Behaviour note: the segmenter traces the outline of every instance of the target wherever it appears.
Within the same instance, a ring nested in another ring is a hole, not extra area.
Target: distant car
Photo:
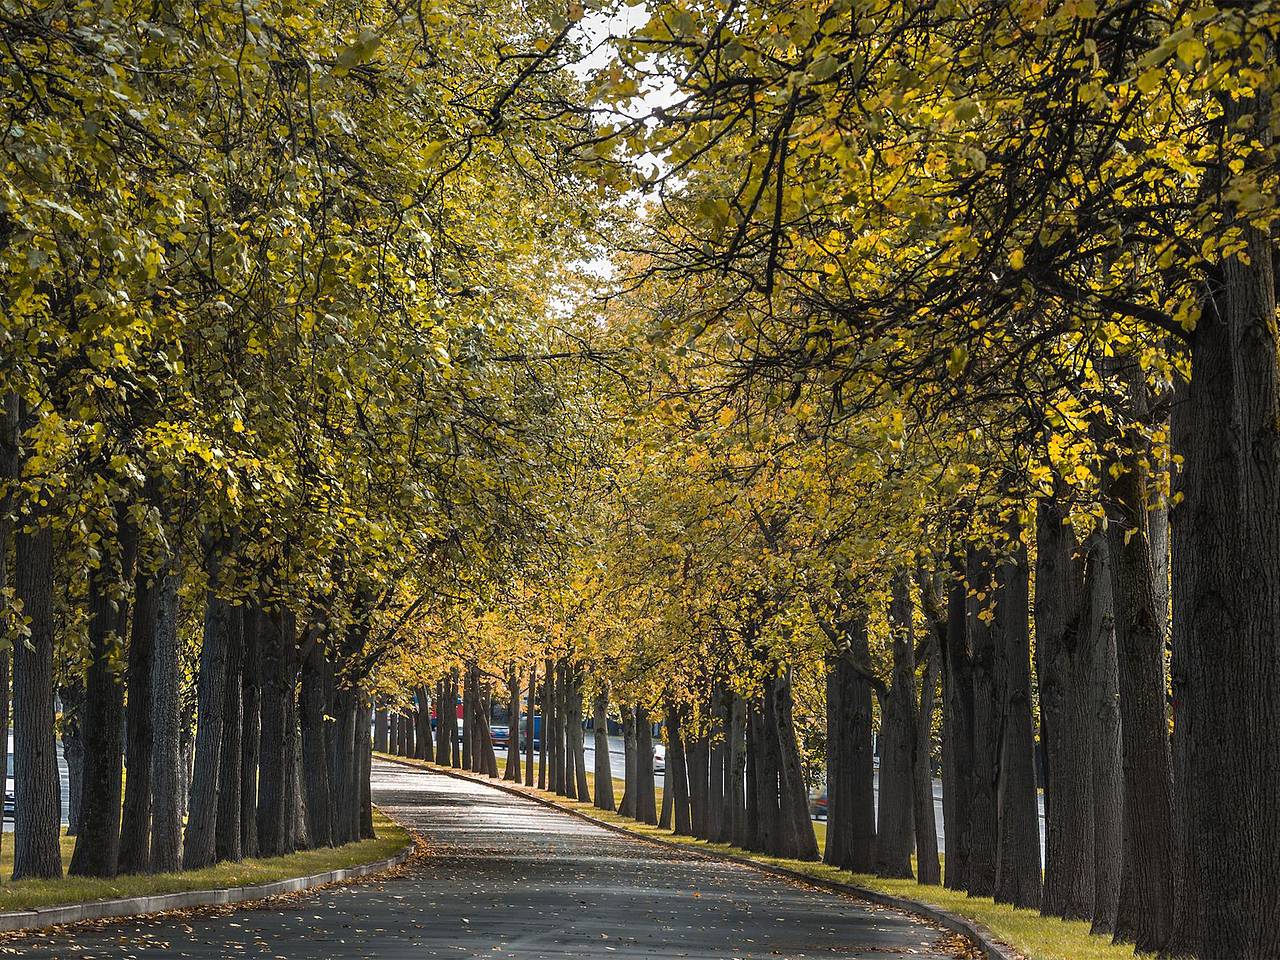
[[[654,744],[653,751],[653,768],[655,773],[665,773],[665,746],[662,744]]]
[[[508,725],[499,725],[495,724],[490,729],[493,746],[496,748],[505,748],[509,746],[510,738],[510,731]]]
[[[820,793],[810,798],[810,806],[811,818],[817,820],[826,821],[828,817],[828,796],[827,789],[824,787]]]

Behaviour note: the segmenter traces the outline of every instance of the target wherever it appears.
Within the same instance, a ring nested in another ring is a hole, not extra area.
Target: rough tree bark
[[[231,643],[232,609],[228,601],[218,595],[220,566],[226,561],[218,545],[210,549],[208,564],[209,579],[197,687],[197,716],[195,758],[189,795],[188,819],[183,842],[183,869],[199,869],[215,863],[215,840],[225,702],[227,658]]]
[[[241,824],[243,779],[241,770],[243,729],[243,710],[241,677],[244,665],[244,606],[236,606],[229,611],[222,736],[218,778],[218,798],[216,811],[215,856],[218,861],[240,861],[243,857]]]
[[[942,635],[943,701],[943,806],[945,830],[944,881],[948,889],[965,890],[968,880],[970,807],[973,796],[974,726],[974,693],[972,659],[966,623],[967,593],[965,579],[965,555],[962,548],[954,546],[950,555],[950,579],[946,595],[946,628]]]
[[[294,683],[295,618],[291,612],[278,609],[263,613],[263,687],[261,716],[258,824],[259,853],[263,856],[279,856],[294,850],[292,797],[289,792],[287,764],[292,762],[293,752],[289,742],[292,738]]]
[[[1090,722],[1091,645],[1082,631],[1085,604],[1083,569],[1076,538],[1062,503],[1052,498],[1040,498],[1037,508],[1037,550],[1035,616],[1041,721],[1046,756],[1047,780],[1045,792],[1046,852],[1041,909],[1042,914],[1073,919],[1091,919],[1094,909],[1094,878],[1092,760]]]
[[[582,673],[576,667],[571,674],[570,695],[571,702],[570,725],[573,742],[574,766],[577,783],[576,795],[578,799],[585,802],[590,800],[590,786],[585,768],[585,737],[583,712]]]
[[[156,579],[157,607],[151,675],[152,742],[151,763],[152,802],[149,870],[154,873],[172,872],[180,868],[181,835],[183,804],[183,760],[181,747],[182,715],[180,696],[180,645],[178,630],[181,561],[175,553],[164,559]]]
[[[414,755],[416,759],[431,760],[434,754],[434,748],[431,732],[431,702],[429,688],[424,684],[417,687],[415,695],[415,709],[414,713],[415,727],[415,751]]]
[[[888,697],[882,702],[881,753],[879,772],[880,789],[876,862],[876,874],[883,877],[912,878],[911,857],[914,848],[913,787],[912,760],[915,731],[915,666],[909,574],[903,569],[894,574],[889,614],[893,674]]]
[[[925,666],[922,674],[913,750],[913,816],[916,841],[917,879],[921,884],[936,885],[941,883],[941,868],[939,857],[932,779],[932,731],[935,700],[940,670],[938,665],[939,653],[935,643],[929,642],[925,654]]]
[[[126,768],[118,866],[120,873],[140,873],[148,870],[150,855],[152,732],[152,671],[155,635],[159,617],[159,585],[152,573],[139,569],[135,579],[134,615],[130,635],[126,669],[127,708],[126,713]]]
[[[1131,436],[1125,442],[1130,446],[1112,471],[1106,471],[1107,537],[1110,560],[1120,698],[1125,837],[1124,869],[1132,877],[1132,898],[1123,897],[1116,925],[1117,940],[1132,940],[1140,953],[1162,949],[1172,932],[1174,859],[1173,848],[1172,771],[1168,740],[1168,719],[1162,617],[1159,612],[1148,533],[1147,486],[1139,438]]]
[[[664,808],[670,803],[673,831],[678,835],[690,835],[691,831],[687,772],[679,709],[672,703],[668,703],[666,711],[666,737],[667,741],[664,780]]]
[[[1193,858],[1200,908],[1200,936],[1206,956],[1280,957],[1280,924],[1275,923],[1280,882],[1280,791],[1280,716],[1275,697],[1280,666],[1280,452],[1280,383],[1273,237],[1269,228],[1252,225],[1236,208],[1237,191],[1220,188],[1232,178],[1230,148],[1216,160],[1212,175],[1222,225],[1236,225],[1245,245],[1244,256],[1228,256],[1208,272],[1208,298],[1192,337],[1192,380],[1186,403],[1189,426],[1182,488],[1189,535],[1182,588],[1187,591],[1180,636],[1186,649],[1184,701],[1192,714],[1189,785],[1197,836]],[[1223,98],[1222,135],[1211,129],[1209,142],[1229,142],[1235,133],[1264,142],[1245,162],[1243,177],[1267,176],[1271,160],[1274,79],[1256,83],[1254,97]],[[1274,34],[1262,39],[1268,64],[1275,62]]]
[[[530,668],[529,682],[526,695],[525,740],[525,774],[524,779],[525,785],[530,787],[534,786],[535,740],[535,711],[534,700],[537,687],[537,670],[536,664]]]
[[[326,732],[327,692],[327,668],[322,644],[313,636],[308,638],[302,660],[299,712],[308,834],[314,846],[332,846],[334,838],[332,818],[333,801]]]
[[[546,789],[550,787],[550,741],[552,733],[551,715],[552,711],[551,695],[552,683],[552,661],[548,658],[545,663],[540,696],[541,708],[541,731],[539,743],[538,772],[538,789]]]
[[[125,585],[133,581],[137,536],[123,507],[116,508],[116,529],[102,541],[107,551],[89,577],[89,663],[86,679],[82,726],[85,751],[80,810],[76,843],[68,870],[70,875],[110,877],[118,871],[124,742],[124,685],[116,651],[122,646],[129,621],[129,597],[121,595]]]
[[[1021,907],[1039,907],[1041,888],[1040,842],[1030,676],[1029,573],[1026,547],[1021,538],[1021,530],[1014,528],[1012,553],[997,569],[996,631],[1001,661],[1003,716],[998,789],[998,837],[995,900]]]
[[[374,839],[376,835],[372,816],[371,779],[372,741],[368,733],[372,719],[373,708],[371,700],[367,696],[362,696],[356,727],[360,794],[360,839]]]
[[[58,688],[58,699],[62,707],[62,717],[59,731],[63,746],[63,755],[67,768],[68,793],[67,802],[67,836],[78,836],[81,816],[81,806],[85,747],[82,723],[84,700],[84,687],[80,678],[72,677],[68,683]]]
[[[624,784],[623,793],[619,806],[619,814],[632,819],[636,819],[636,804],[638,767],[636,757],[636,745],[637,741],[633,708],[629,705],[622,705],[622,715],[624,750]]]
[[[595,695],[593,702],[594,768],[595,791],[594,804],[599,809],[610,811],[616,810],[608,738],[608,690],[602,687]]]
[[[128,708],[125,712],[125,752],[124,808],[120,822],[120,852],[116,865],[121,873],[146,873],[151,857],[151,668],[155,655],[155,631],[160,612],[160,590],[153,574],[141,569],[134,578],[133,595],[133,621],[129,637],[128,663],[125,667],[125,688],[128,692]]]
[[[1170,531],[1170,558],[1172,581],[1177,587],[1171,599],[1176,608],[1172,615],[1170,676],[1172,718],[1171,751],[1174,781],[1177,867],[1175,915],[1172,934],[1166,948],[1166,955],[1193,957],[1202,954],[1200,938],[1200,904],[1203,894],[1199,887],[1199,874],[1196,864],[1197,842],[1191,783],[1194,714],[1193,699],[1189,694],[1190,670],[1187,630],[1194,613],[1188,602],[1188,591],[1182,587],[1190,581],[1194,559],[1189,553],[1195,532],[1188,527],[1193,518],[1188,514],[1183,481],[1179,476],[1174,482],[1174,492],[1184,494],[1169,511]],[[1173,449],[1184,450],[1194,441],[1192,419],[1187,415],[1189,383],[1179,378],[1176,389],[1171,422]]]
[[[869,681],[870,659],[865,608],[858,608],[841,627],[848,646],[833,657],[827,679],[828,766],[827,777],[828,803],[827,837],[823,860],[831,865],[856,872],[871,872],[875,865],[876,820],[874,779],[875,771],[872,745],[873,691]]]
[[[691,832],[694,837],[704,839],[708,838],[707,795],[709,768],[709,758],[707,738],[702,733],[691,737],[686,736],[686,764],[690,805],[690,814]]]
[[[801,763],[793,714],[793,696],[790,667],[785,667],[779,673],[772,686],[773,707],[772,711],[773,729],[778,745],[779,813],[785,824],[788,840],[789,851],[786,855],[799,860],[815,861],[819,859],[819,852],[809,812],[808,789]]]
[[[52,529],[35,518],[25,518],[27,524],[37,523],[34,529],[20,529],[15,538],[14,592],[29,623],[29,635],[25,643],[14,644],[13,658],[15,826],[13,879],[61,877],[62,870],[59,840],[61,805],[55,741],[53,693],[53,600],[54,556]]]
[[[242,857],[251,858],[258,856],[257,825],[257,801],[260,742],[261,675],[262,669],[261,643],[262,615],[260,607],[254,602],[246,607],[243,614],[243,637],[244,653],[240,678],[242,715],[240,779],[240,824]]]
[[[749,841],[750,827],[747,816],[747,785],[748,755],[746,739],[746,705],[742,698],[735,693],[731,697],[727,717],[729,744],[728,767],[726,777],[726,821],[729,833],[728,837],[734,846],[745,848]]]
[[[996,638],[992,627],[993,561],[989,548],[969,547],[966,562],[967,593],[966,632],[972,657],[973,709],[973,732],[972,793],[969,805],[967,892],[974,896],[993,896],[996,884],[996,857],[998,830],[997,781],[999,776],[1001,707],[1003,695],[998,676]]]
[[[521,779],[519,743],[520,733],[520,723],[521,691],[519,671],[513,666],[508,673],[508,735],[507,754],[503,780],[518,783]]]
[[[635,714],[636,738],[636,808],[635,819],[648,824],[657,824],[657,819],[652,738],[652,727],[647,710],[642,707],[636,707]]]

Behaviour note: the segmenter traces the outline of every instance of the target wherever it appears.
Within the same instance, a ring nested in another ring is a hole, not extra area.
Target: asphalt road
[[[793,884],[735,865],[711,861],[625,837],[483,785],[379,762],[374,767],[374,799],[387,812],[425,835],[430,851],[394,876],[292,898],[261,909],[161,918],[58,931],[37,938],[0,941],[0,954],[32,958],[219,958],[235,956],[300,960],[489,957],[550,958],[693,958],[883,960],[903,955],[936,960],[950,955],[942,945],[943,931],[904,914]]]

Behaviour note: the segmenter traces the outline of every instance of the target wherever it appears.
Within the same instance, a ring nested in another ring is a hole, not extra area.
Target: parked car
[[[811,818],[817,820],[826,821],[828,817],[828,797],[827,788],[823,787],[821,792],[810,798],[810,808]]]
[[[665,746],[659,743],[653,745],[653,767],[655,773],[665,773]]]
[[[508,725],[493,724],[490,729],[492,741],[495,748],[508,748],[510,740],[510,731]]]

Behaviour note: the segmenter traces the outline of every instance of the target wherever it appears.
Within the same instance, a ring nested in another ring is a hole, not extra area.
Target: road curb
[[[990,960],[1025,960],[1020,953],[995,938],[994,934],[984,925],[925,903],[888,894],[851,884],[815,877],[803,872],[758,861],[748,857],[702,849],[683,843],[633,831],[625,827],[598,819],[583,811],[564,806],[553,800],[528,791],[524,786],[422,761],[379,754],[377,758],[404,766],[482,784],[534,802],[619,834],[707,859],[731,862],[831,892],[840,893],[927,919],[969,940]]]
[[[31,910],[0,913],[0,933],[37,929],[92,920],[141,916],[189,908],[252,902],[303,891],[329,884],[362,878],[404,864],[415,848],[411,843],[391,857],[351,867],[255,885],[189,891],[60,905]]]

